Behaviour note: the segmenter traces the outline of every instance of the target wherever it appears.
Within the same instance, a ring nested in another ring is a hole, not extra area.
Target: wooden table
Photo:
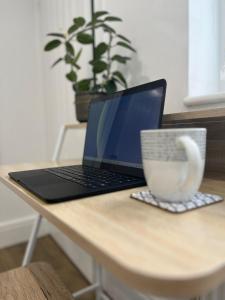
[[[50,265],[43,263],[33,263],[26,267],[22,267],[5,272],[0,274],[0,299],[3,300],[5,299],[10,300],[54,300],[73,300],[72,295],[62,282]]]
[[[58,204],[46,204],[26,190],[8,178],[7,172],[60,165],[56,163],[45,163],[43,164],[26,164],[14,166],[4,166],[0,168],[0,178],[1,182],[23,199],[38,212],[94,257],[98,262],[131,287],[147,294],[149,293],[161,296],[183,297],[190,297],[202,295],[225,281],[225,202],[223,202],[180,215],[175,215],[133,200],[129,197],[132,192],[144,189],[138,188],[86,198],[79,201],[71,201]],[[224,178],[213,179],[207,178],[203,182],[201,190],[207,192],[216,193],[225,196],[225,183]]]

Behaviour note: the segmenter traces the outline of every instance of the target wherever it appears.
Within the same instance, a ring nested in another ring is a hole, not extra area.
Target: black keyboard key
[[[109,171],[83,166],[69,166],[65,167],[46,169],[46,171],[51,173],[62,178],[76,183],[83,186],[94,189],[99,188],[110,187],[128,183],[136,182],[139,180],[138,178]]]

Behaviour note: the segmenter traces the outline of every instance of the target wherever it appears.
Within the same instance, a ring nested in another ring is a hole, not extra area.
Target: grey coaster
[[[221,196],[217,195],[209,194],[205,194],[200,192],[196,193],[190,201],[182,202],[166,202],[158,199],[153,195],[152,195],[150,191],[144,191],[140,192],[131,194],[131,198],[135,199],[162,209],[173,213],[181,213],[185,212],[202,207],[222,201],[223,199]]]

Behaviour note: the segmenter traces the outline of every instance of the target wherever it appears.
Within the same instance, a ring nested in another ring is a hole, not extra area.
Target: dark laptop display
[[[87,130],[84,149],[83,162],[81,166],[73,166],[9,173],[10,177],[39,197],[49,202],[55,202],[81,198],[87,196],[120,190],[143,185],[145,184],[142,168],[141,157],[140,131],[144,129],[154,129],[160,127],[164,105],[166,86],[166,80],[156,81],[109,95],[97,100],[92,101],[90,106]]]
[[[151,90],[138,91],[131,94],[119,95],[114,97],[112,101],[103,101],[105,100],[95,102],[91,108],[89,115],[89,124],[91,124],[87,129],[87,135],[84,154],[84,160],[93,161],[99,163],[103,162],[113,164],[138,168],[141,168],[141,158],[140,135],[141,129],[158,128],[160,123],[162,110],[161,106],[163,91],[163,87],[159,87]]]

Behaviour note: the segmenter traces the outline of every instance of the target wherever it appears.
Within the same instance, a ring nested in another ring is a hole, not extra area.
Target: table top
[[[120,279],[132,287],[146,293],[150,293],[161,296],[183,297],[190,297],[203,294],[225,281],[225,201],[186,213],[176,215],[142,203],[130,198],[131,192],[143,190],[143,187],[86,198],[78,201],[70,201],[57,204],[47,204],[42,201],[8,178],[8,172],[69,164],[67,163],[42,163],[40,164],[29,164],[5,166],[0,167],[0,181],[22,198],[31,206],[89,253],[100,263]],[[219,194],[225,196],[225,183],[224,178],[211,179],[205,178],[200,191]]]

